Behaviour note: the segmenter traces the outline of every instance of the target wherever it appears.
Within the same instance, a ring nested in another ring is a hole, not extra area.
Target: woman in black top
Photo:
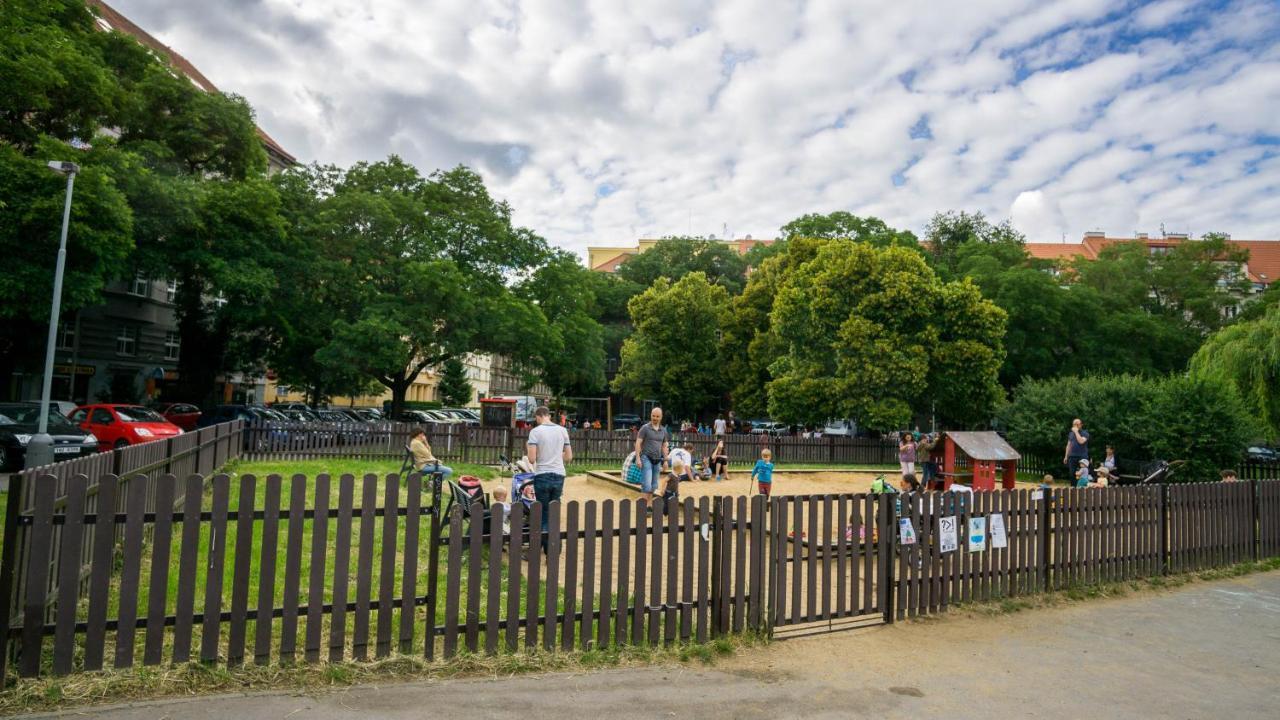
[[[728,458],[724,440],[719,440],[711,455],[709,464],[713,475],[716,481],[720,481],[723,477],[727,479],[727,464]]]

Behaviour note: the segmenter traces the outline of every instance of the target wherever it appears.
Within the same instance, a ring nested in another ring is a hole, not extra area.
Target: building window
[[[140,271],[132,281],[129,291],[130,295],[142,297],[148,297],[150,294],[150,281]]]
[[[134,356],[137,352],[138,330],[137,326],[123,325],[119,325],[116,340],[116,351],[117,355],[128,356]]]
[[[165,359],[175,361],[179,360],[180,348],[180,337],[178,332],[172,331],[167,331],[165,338]]]
[[[178,289],[178,280],[168,280],[166,286],[166,302],[173,303],[176,301],[176,296]]]
[[[70,351],[74,348],[75,342],[75,316],[61,319],[58,326],[57,335],[57,349]]]

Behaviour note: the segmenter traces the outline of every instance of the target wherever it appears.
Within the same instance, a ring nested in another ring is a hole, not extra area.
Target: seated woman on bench
[[[427,441],[425,429],[416,427],[412,434],[409,449],[413,456],[413,466],[415,470],[424,474],[438,472],[447,480],[452,473],[452,469],[442,464],[435,458]]]

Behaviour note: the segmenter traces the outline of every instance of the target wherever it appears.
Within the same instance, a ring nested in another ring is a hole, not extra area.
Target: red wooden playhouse
[[[1016,469],[1020,454],[997,433],[989,431],[948,431],[943,437],[941,476],[945,489],[949,489],[951,484],[958,479],[970,479],[973,491],[995,490],[997,474],[1001,477],[1003,489],[1011,489],[1015,487]]]

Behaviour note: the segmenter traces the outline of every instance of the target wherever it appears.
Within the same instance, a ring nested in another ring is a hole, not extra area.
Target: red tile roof
[[[1087,236],[1079,243],[1027,243],[1025,247],[1032,258],[1056,260],[1080,257],[1087,259],[1097,259],[1102,249],[1114,243],[1142,241],[1149,247],[1168,247],[1184,242],[1183,238],[1162,237],[1158,238],[1122,238]],[[1232,244],[1249,251],[1250,255],[1246,265],[1246,275],[1251,282],[1268,285],[1280,277],[1280,240],[1230,240]]]
[[[216,86],[187,59],[155,38],[102,0],[87,0],[87,5],[106,25],[105,29],[118,31],[130,36],[162,57],[205,92],[220,92]],[[264,131],[258,126],[257,134],[270,151],[276,153],[288,164],[296,164],[297,160]]]

